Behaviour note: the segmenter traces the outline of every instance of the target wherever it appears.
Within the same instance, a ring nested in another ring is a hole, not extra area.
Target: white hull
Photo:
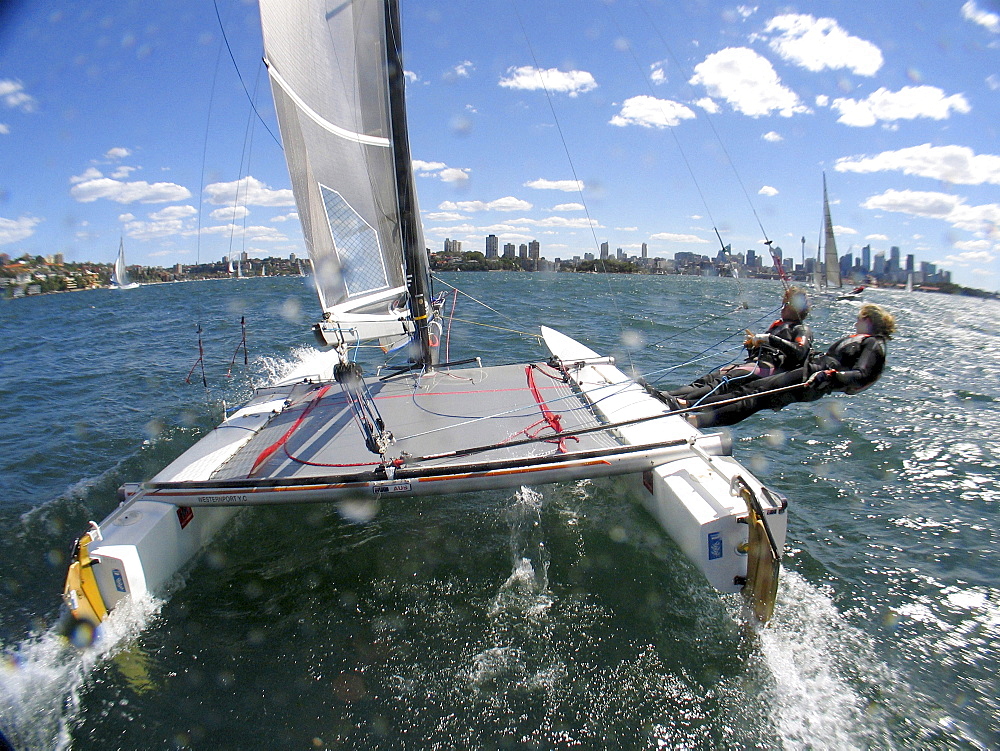
[[[253,401],[236,412],[148,482],[127,487],[128,499],[84,539],[67,582],[66,600],[75,617],[97,623],[126,595],[156,594],[206,546],[242,505],[326,502],[363,499],[376,504],[390,499],[514,487],[624,474],[648,510],[714,587],[722,592],[739,592],[747,576],[748,506],[739,492],[743,488],[759,499],[779,551],[784,544],[786,515],[783,499],[767,491],[744,467],[727,455],[730,444],[721,434],[704,435],[677,416],[665,415],[666,407],[604,358],[558,332],[542,328],[546,344],[563,365],[570,384],[550,387],[576,391],[576,399],[590,404],[599,421],[627,424],[616,429],[617,440],[609,446],[583,445],[583,437],[607,433],[598,426],[577,428],[581,447],[557,451],[551,446],[515,457],[509,454],[520,441],[503,442],[503,449],[466,458],[461,450],[428,456],[410,466],[403,463],[388,476],[379,468],[338,475],[316,471],[299,476],[275,470],[261,477],[253,471],[225,474],[235,461],[248,465],[241,453],[257,456],[259,445],[271,442],[264,430],[286,430],[279,421],[303,403],[301,378],[260,391]],[[302,443],[328,431],[329,422],[319,419]]]

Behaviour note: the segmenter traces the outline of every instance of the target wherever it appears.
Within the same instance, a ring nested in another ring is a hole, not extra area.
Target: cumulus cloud
[[[69,191],[77,202],[88,203],[103,199],[111,200],[122,204],[135,203],[164,203],[184,200],[191,197],[191,192],[183,186],[169,182],[149,183],[145,181],[125,182],[104,177],[98,177],[91,179],[83,179],[75,184]]]
[[[941,220],[951,224],[954,228],[975,233],[987,233],[1000,224],[1000,204],[968,205],[962,197],[946,193],[890,189],[881,194],[869,198],[861,204],[863,208],[888,211]]]
[[[205,189],[206,200],[213,205],[234,205],[239,202],[246,205],[267,206],[294,206],[295,202],[291,189],[283,189],[273,190],[251,175],[236,181],[215,183],[207,185]]]
[[[490,211],[526,211],[532,208],[532,203],[510,196],[486,202],[482,201],[469,201],[455,202],[447,201],[440,204],[438,208],[444,211],[460,211],[467,212]]]
[[[922,145],[884,152],[870,157],[845,157],[838,159],[835,168],[839,172],[873,173],[888,171],[897,171],[909,175],[924,177],[953,184],[975,185],[988,184],[1000,184],[1000,156],[988,154],[977,155],[971,148],[954,145],[937,147],[927,143]]]
[[[113,147],[104,154],[105,159],[115,160],[119,160],[130,156],[132,152],[128,149],[124,147]]]
[[[70,177],[70,183],[75,184],[94,180],[98,178],[102,178],[104,176],[101,171],[94,167],[89,167],[80,175]]]
[[[653,127],[658,128],[673,127],[679,124],[683,119],[694,119],[697,115],[685,105],[666,99],[659,99],[645,94],[628,98],[621,106],[621,111],[610,120],[610,124],[621,127],[636,125],[649,128]]]
[[[577,203],[563,203],[552,207],[550,210],[553,211],[582,211],[585,209],[584,205]]]
[[[834,99],[830,106],[841,114],[837,121],[851,127],[871,127],[881,121],[886,122],[924,118],[943,120],[949,118],[952,112],[967,113],[972,110],[965,97],[960,94],[948,96],[939,88],[931,86],[907,86],[894,93],[883,87],[874,92],[865,99],[857,100],[842,98]]]
[[[0,245],[4,245],[20,241],[32,236],[34,233],[34,229],[42,220],[38,218],[29,216],[23,216],[16,219],[11,219],[0,217]]]
[[[698,236],[687,234],[668,233],[656,233],[651,235],[650,239],[674,242],[694,244],[708,244],[709,241]]]
[[[784,141],[783,136],[773,130],[762,135],[762,140],[774,143]]]
[[[448,167],[445,163],[439,162],[429,162],[418,160],[413,160],[412,163],[415,174],[420,177],[433,177],[447,183],[452,183],[459,184],[467,182],[470,176],[470,168],[458,168]]]
[[[474,65],[471,61],[465,60],[453,67],[453,68],[450,72],[451,77],[458,78],[468,78],[475,69]]]
[[[186,205],[175,206],[167,207],[159,211],[151,213],[149,217],[154,220],[175,219],[189,217],[195,215],[197,212],[194,206]]]
[[[758,192],[758,195],[767,196],[776,196],[779,192],[777,189],[771,186],[766,185],[762,186]]]
[[[224,207],[211,211],[210,218],[220,221],[233,221],[245,218],[250,213],[248,209],[242,205],[236,206]]]
[[[974,0],[969,0],[961,7],[961,14],[964,19],[977,24],[995,34],[1000,34],[1000,15],[980,9]]]
[[[517,90],[546,90],[550,92],[565,93],[572,97],[588,92],[597,87],[596,81],[589,72],[576,70],[566,71],[561,71],[557,69],[541,69],[530,66],[510,67],[507,72],[507,76],[500,79],[499,86]]]
[[[541,190],[557,190],[565,192],[577,192],[582,191],[584,186],[582,181],[574,180],[558,180],[556,181],[540,178],[523,184],[526,187]]]
[[[694,68],[695,74],[688,83],[704,86],[712,97],[723,99],[736,111],[752,117],[758,117],[777,113],[785,117],[809,111],[794,92],[783,85],[770,62],[749,48],[726,48],[710,55]]]
[[[22,112],[29,113],[35,111],[37,107],[37,101],[30,95],[25,92],[23,85],[20,81],[9,79],[0,79],[0,99],[8,108],[21,110]]]
[[[827,69],[847,69],[858,75],[873,76],[883,65],[883,56],[878,47],[872,43],[849,34],[832,18],[817,18],[804,14],[784,14],[772,18],[765,27],[764,36],[776,32],[776,36],[769,40],[769,46],[785,60],[813,72],[818,72]]]

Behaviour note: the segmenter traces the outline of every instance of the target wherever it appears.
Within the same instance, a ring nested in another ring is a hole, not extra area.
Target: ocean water
[[[317,306],[306,279],[187,282],[118,292],[101,290],[0,302],[0,524],[5,541],[0,596],[0,727],[17,749],[476,748],[996,748],[1000,743],[996,674],[1000,668],[1000,549],[996,521],[1000,495],[1000,305],[993,301],[874,290],[865,295],[896,313],[899,325],[882,381],[862,394],[760,413],[732,429],[735,456],[790,500],[788,541],[776,617],[759,632],[741,624],[739,598],[712,592],[655,523],[610,480],[388,502],[374,519],[360,524],[327,505],[246,509],[163,597],[116,611],[100,641],[84,650],[65,644],[54,633],[71,541],[114,508],[119,484],[151,477],[258,386],[315,355],[308,328]],[[450,336],[451,359],[482,353],[493,364],[540,355],[531,333],[538,322],[558,328],[662,385],[679,384],[739,356],[745,327],[760,332],[775,316],[781,288],[775,283],[724,279],[541,274],[452,274],[442,280],[462,288]],[[860,302],[817,302],[810,320],[823,344],[850,330]],[[248,363],[239,350],[241,315],[247,322]],[[202,327],[206,389],[198,362],[198,324]]]

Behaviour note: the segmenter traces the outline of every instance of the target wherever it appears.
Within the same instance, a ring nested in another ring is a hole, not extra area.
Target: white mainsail
[[[428,275],[426,254],[412,177],[402,104],[392,101],[392,96],[402,97],[398,53],[398,11],[394,4],[378,0],[347,2],[313,0],[291,3],[280,0],[261,0],[260,7],[267,66],[293,189],[324,320],[316,329],[328,344],[347,343],[366,339],[399,340],[415,331],[412,312],[406,308],[407,274],[405,259],[408,250],[423,268],[408,269],[412,275]],[[394,76],[400,81],[398,94],[391,94]]]
[[[823,179],[824,234],[824,249],[825,283],[828,288],[842,288],[842,281],[840,271],[840,263],[836,245],[829,205],[825,175],[824,172]]]

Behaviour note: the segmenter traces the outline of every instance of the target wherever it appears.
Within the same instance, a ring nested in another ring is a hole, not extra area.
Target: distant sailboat
[[[824,242],[824,250],[822,258],[825,272],[823,279],[824,286],[828,289],[839,289],[843,286],[840,271],[840,265],[829,205],[826,181],[824,172],[823,177]]]
[[[829,205],[827,186],[824,172],[823,177],[823,244],[818,255],[818,266],[816,272],[816,282],[819,289],[835,295],[839,299],[857,299],[864,290],[864,286],[859,286],[846,293],[839,293],[843,286],[840,268],[840,263]],[[822,263],[823,271],[819,271],[819,263]]]
[[[111,277],[111,287],[115,289],[132,289],[140,286],[138,283],[130,282],[127,272],[123,244],[123,239],[121,239],[118,255],[114,264]]]

